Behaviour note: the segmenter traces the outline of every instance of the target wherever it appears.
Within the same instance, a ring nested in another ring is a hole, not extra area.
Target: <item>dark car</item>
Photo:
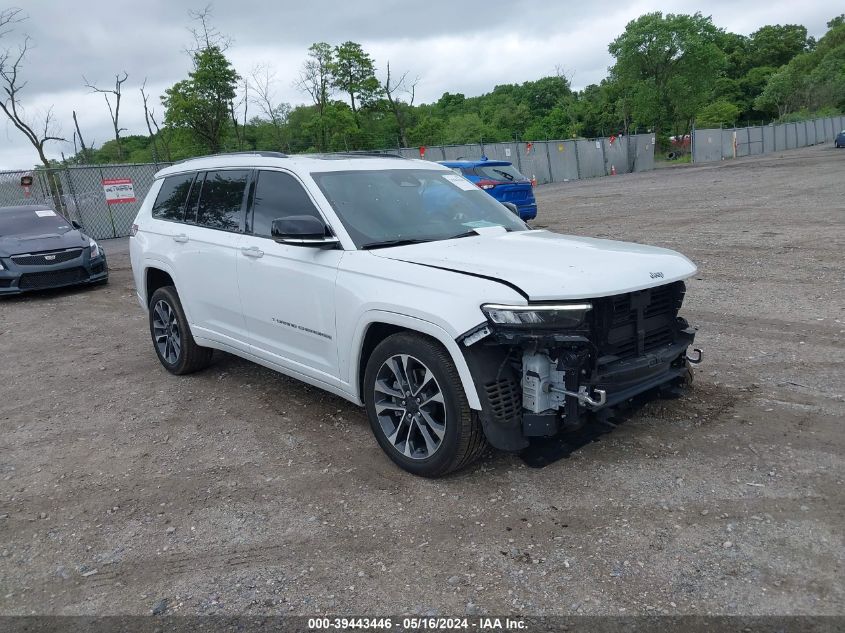
[[[482,157],[482,160],[474,161],[459,160],[451,161],[441,161],[440,164],[452,168],[499,201],[515,204],[522,220],[535,219],[537,212],[537,206],[531,181],[520,173],[511,162],[504,161],[488,160]]]
[[[835,138],[835,148],[845,148],[845,130],[842,130]]]
[[[80,231],[80,227],[48,207],[33,205],[29,206],[0,207],[0,295],[17,294],[22,292],[82,284],[105,283],[108,278],[108,269],[105,254],[96,242]]]

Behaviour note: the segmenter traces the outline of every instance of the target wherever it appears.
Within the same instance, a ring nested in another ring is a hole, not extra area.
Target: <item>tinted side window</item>
[[[229,231],[239,231],[241,227],[242,211],[245,192],[249,174],[248,170],[224,171],[211,171],[206,173],[200,196],[197,217],[197,224],[210,228]]]
[[[253,234],[270,238],[272,221],[276,219],[294,215],[309,215],[322,219],[319,213],[302,185],[293,177],[286,173],[271,171],[259,171],[254,200],[252,230]]]
[[[183,221],[185,202],[195,175],[194,173],[177,175],[165,178],[154,204],[152,214],[153,218],[168,220]]]

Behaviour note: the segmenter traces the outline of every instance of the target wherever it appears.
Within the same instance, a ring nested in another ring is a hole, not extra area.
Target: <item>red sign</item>
[[[426,147],[425,146],[421,146],[419,149],[420,157],[423,158],[425,157],[426,149]]]
[[[133,182],[130,178],[116,178],[114,179],[103,179],[102,182],[107,204],[129,203],[136,201]]]

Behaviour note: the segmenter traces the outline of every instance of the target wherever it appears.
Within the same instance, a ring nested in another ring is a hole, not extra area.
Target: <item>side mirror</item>
[[[340,242],[337,238],[328,234],[327,228],[322,220],[310,215],[297,215],[273,220],[271,226],[271,236],[276,242],[285,244],[323,248],[333,248]]]
[[[71,224],[75,230],[80,230],[83,228],[79,223],[74,220],[71,220]]]
[[[501,204],[507,208],[514,214],[518,217],[520,217],[518,206],[511,202],[502,202]]]

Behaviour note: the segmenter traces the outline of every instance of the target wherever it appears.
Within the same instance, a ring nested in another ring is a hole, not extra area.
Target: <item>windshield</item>
[[[511,165],[483,165],[475,168],[476,173],[480,176],[488,179],[509,182],[518,182],[527,180],[524,176]]]
[[[65,218],[51,210],[35,208],[33,209],[20,209],[0,211],[0,237],[23,235],[36,235],[62,233],[73,230]]]
[[[450,171],[418,169],[339,171],[311,174],[339,217],[350,236],[359,248],[366,248],[386,243],[410,241],[435,241],[471,234],[474,228],[502,227],[510,231],[527,230],[527,226],[510,211],[466,179]]]

